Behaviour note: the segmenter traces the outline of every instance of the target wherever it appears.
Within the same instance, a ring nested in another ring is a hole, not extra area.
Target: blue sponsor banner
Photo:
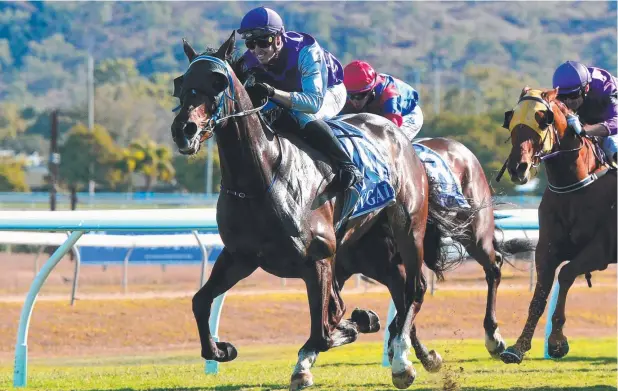
[[[128,261],[133,264],[198,264],[202,262],[202,253],[197,244],[197,239],[195,247],[168,247],[146,248],[134,248]],[[118,248],[79,246],[79,250],[82,263],[89,264],[123,263],[129,249]],[[223,247],[216,246],[208,249],[208,262],[212,263],[216,260]],[[114,235],[146,235],[151,233],[142,231],[134,232],[116,232],[115,230]],[[157,234],[165,234],[169,235],[178,234],[187,234],[191,232],[181,232],[173,231],[171,232],[157,232]],[[209,233],[216,233],[216,231],[198,231],[202,234]],[[107,232],[92,232],[89,234],[96,234],[105,235]]]

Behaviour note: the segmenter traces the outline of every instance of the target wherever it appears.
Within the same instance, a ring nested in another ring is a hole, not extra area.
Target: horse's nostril
[[[517,173],[519,177],[523,177],[527,171],[528,167],[528,163],[523,162],[525,163],[520,163],[517,165],[516,172]]]
[[[197,130],[197,125],[193,122],[186,122],[183,128],[183,132],[186,137],[191,138],[196,134]]]

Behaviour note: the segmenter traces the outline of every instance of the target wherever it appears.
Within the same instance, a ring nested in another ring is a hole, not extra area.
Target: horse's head
[[[187,41],[183,39],[184,51],[189,60],[190,64],[185,74],[174,80],[174,96],[180,99],[179,110],[171,126],[172,137],[181,153],[191,155],[197,153],[202,142],[208,139],[214,135],[215,126],[224,120],[232,112],[234,105],[234,90],[236,86],[234,74],[228,63],[233,53],[235,40],[235,31],[229,38],[218,50],[210,50],[199,56]]]
[[[512,182],[519,184],[526,184],[530,178],[530,169],[537,166],[544,156],[552,152],[555,146],[564,136],[567,126],[565,113],[568,109],[556,99],[559,90],[535,90],[525,87],[522,91],[518,103],[514,109],[505,113],[505,120],[504,127],[510,130],[512,146],[507,166]]]

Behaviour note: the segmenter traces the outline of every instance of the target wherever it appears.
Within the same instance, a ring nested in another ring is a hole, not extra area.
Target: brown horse
[[[501,277],[501,268],[504,256],[520,252],[530,251],[534,248],[530,242],[516,239],[505,242],[496,240],[492,192],[480,163],[474,154],[460,142],[446,138],[433,138],[414,141],[435,151],[445,162],[461,186],[463,195],[470,204],[470,208],[459,207],[452,209],[447,224],[468,228],[458,240],[469,254],[484,268],[488,289],[485,315],[483,324],[485,332],[485,346],[492,357],[497,358],[505,349],[506,345],[499,332],[495,311],[497,292]],[[393,284],[391,270],[385,269],[381,271],[373,269],[354,270],[359,258],[376,258],[378,253],[388,251],[372,243],[355,247],[353,256],[347,259],[338,255],[337,262],[337,275],[341,285],[354,273],[361,273],[389,287]],[[425,262],[431,270],[437,269],[435,265],[439,257],[440,235],[433,224],[429,224],[425,236]],[[425,366],[430,371],[434,362],[418,339],[413,325],[411,339],[417,357]],[[386,259],[393,259],[390,268],[402,271],[399,281],[406,280],[402,268],[397,269],[401,261],[392,255]],[[390,332],[394,336],[396,322],[392,322]],[[388,232],[388,227],[384,225],[382,229]]]
[[[530,177],[530,170],[544,160],[548,179],[548,187],[543,194],[539,209],[539,239],[535,254],[537,282],[526,323],[522,332],[515,345],[508,348],[500,357],[506,363],[521,363],[524,355],[531,347],[531,340],[540,317],[544,311],[557,269],[564,261],[569,261],[558,273],[559,293],[555,312],[552,317],[552,329],[548,342],[548,354],[554,358],[562,358],[568,353],[569,347],[563,329],[566,320],[565,311],[567,293],[577,276],[586,274],[590,285],[590,272],[605,269],[611,263],[616,263],[617,231],[617,184],[616,171],[609,168],[598,155],[595,143],[568,130],[566,116],[569,112],[568,108],[557,99],[557,89],[544,91],[525,88],[522,92],[518,104],[505,121],[511,133],[512,149],[507,162],[508,171],[513,182],[519,184],[526,183]]]
[[[235,42],[233,34],[216,52],[199,56],[185,41],[184,50],[191,64],[184,76],[175,81],[181,103],[179,111],[172,124],[172,136],[181,153],[189,155],[197,153],[202,142],[215,134],[221,163],[222,189],[217,206],[217,223],[224,246],[205,285],[194,296],[193,307],[205,359],[226,362],[236,358],[238,352],[230,343],[213,341],[208,322],[213,299],[231,288],[259,267],[279,277],[303,279],[306,284],[311,318],[310,338],[299,351],[297,364],[292,375],[290,389],[297,390],[313,384],[311,369],[319,353],[355,341],[359,332],[376,332],[379,328],[377,317],[372,311],[354,311],[350,320],[343,320],[346,308],[340,294],[340,287],[333,275],[335,254],[344,253],[370,236],[378,247],[386,242],[395,244],[407,278],[391,292],[394,301],[401,304],[402,321],[398,322],[395,336],[392,342],[394,354],[392,377],[394,386],[408,388],[415,379],[415,371],[407,356],[411,344],[409,335],[424,292],[422,279],[423,243],[428,216],[430,190],[424,168],[410,144],[390,121],[376,116],[360,115],[349,118],[347,122],[360,128],[383,153],[392,175],[396,203],[349,221],[339,233],[334,228],[342,209],[345,195],[329,190],[334,174],[324,155],[306,145],[298,136],[273,133],[263,122],[233,68],[239,65],[231,58]],[[390,236],[373,236],[379,223],[387,223]],[[358,260],[378,265],[389,259]],[[401,274],[392,270],[395,279]]]

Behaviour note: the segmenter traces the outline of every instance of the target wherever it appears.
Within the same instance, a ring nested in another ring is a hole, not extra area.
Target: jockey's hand
[[[584,130],[583,129],[578,116],[573,114],[569,114],[568,116],[567,114],[567,124],[577,135],[584,136],[585,134]]]
[[[275,88],[266,83],[259,82],[254,84],[253,88],[256,93],[264,97],[271,98],[274,96],[275,92]]]

